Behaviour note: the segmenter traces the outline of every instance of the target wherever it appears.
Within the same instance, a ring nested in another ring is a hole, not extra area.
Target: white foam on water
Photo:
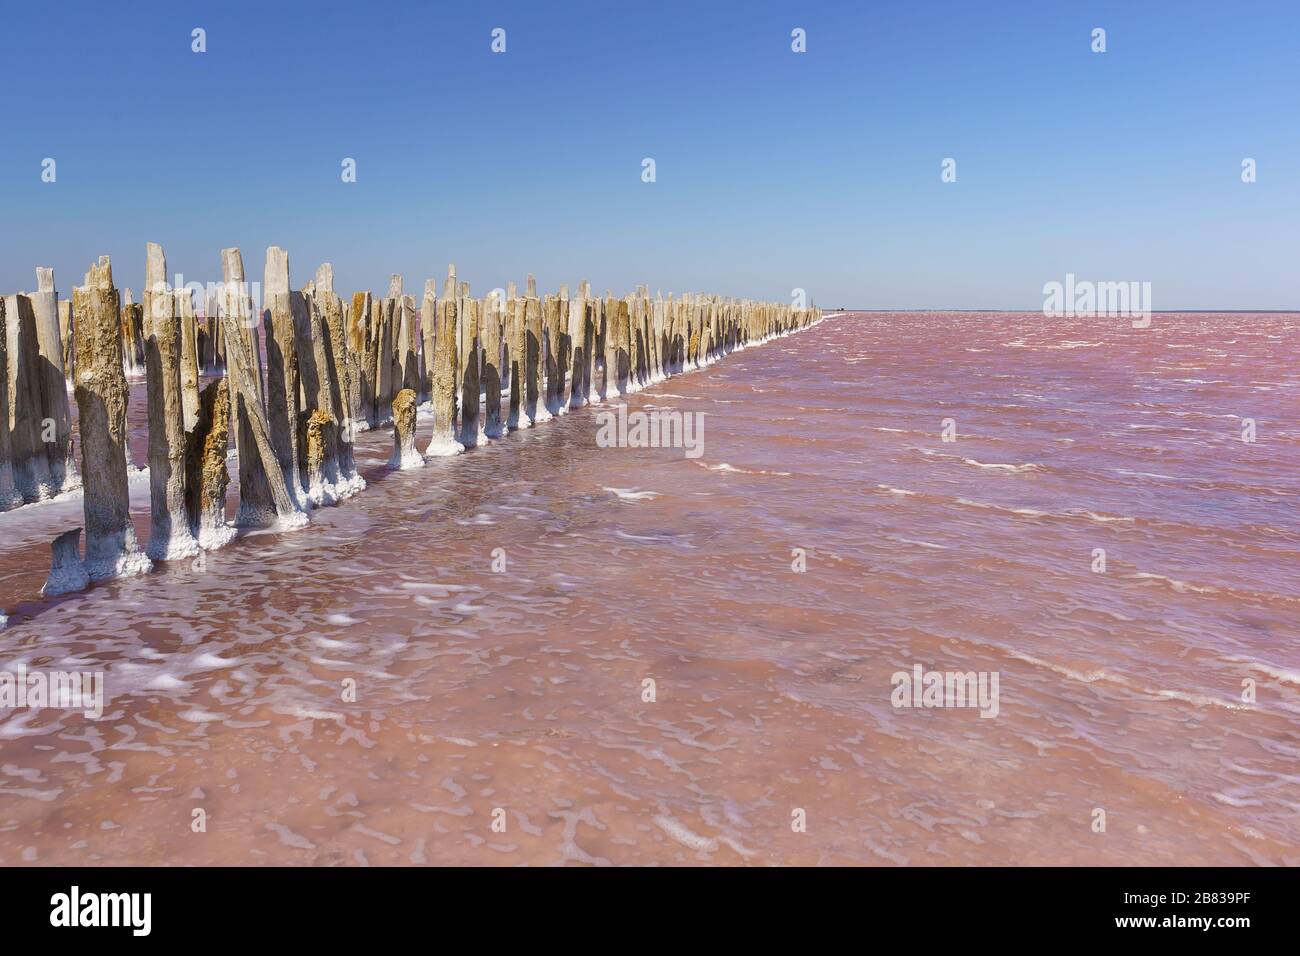
[[[662,493],[651,491],[644,491],[633,488],[625,488],[603,487],[603,490],[613,493],[621,500],[630,501],[635,501],[651,499],[661,496]]]
[[[788,472],[771,471],[759,469],[753,470],[738,468],[725,462],[712,465],[696,460],[695,464],[710,471],[736,474],[778,476],[783,477],[793,477],[792,473]]]
[[[880,490],[890,494],[901,496],[915,496],[918,492],[882,484],[875,486]]]
[[[1219,589],[1212,587],[1195,585],[1160,574],[1148,572],[1137,572],[1123,576],[1127,578],[1151,580],[1157,581],[1167,584],[1175,591],[1179,593],[1218,593]]]
[[[670,816],[660,814],[653,817],[653,822],[671,838],[683,846],[698,852],[713,853],[718,849],[718,839],[706,837],[696,833]]]
[[[992,463],[984,463],[971,458],[963,458],[962,460],[965,464],[982,469],[988,470],[1003,471],[1011,473],[1020,474],[1042,470],[1041,466],[1034,463],[1014,464]]]

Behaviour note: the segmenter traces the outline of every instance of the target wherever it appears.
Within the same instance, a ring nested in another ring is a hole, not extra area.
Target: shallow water
[[[79,499],[42,504],[0,516],[0,603],[11,619],[0,635],[0,667],[104,669],[110,701],[100,721],[56,709],[0,712],[0,863],[557,864],[561,863],[1300,864],[1300,455],[1297,315],[1157,315],[1147,330],[1120,320],[984,314],[869,314],[838,317],[628,397],[628,406],[705,412],[704,452],[597,448],[595,410],[587,409],[416,471],[387,474],[388,432],[362,435],[357,456],[370,487],[297,533],[246,536],[224,550],[51,602],[39,598],[52,536],[81,523]],[[893,708],[891,675],[912,669],[998,673],[1001,700],[993,720],[971,708]],[[147,534],[147,479],[134,482],[140,540]],[[132,403],[137,463],[145,463],[139,385]],[[1242,442],[1242,418],[1256,420],[1257,442]],[[194,809],[206,811],[207,832],[191,832]],[[357,681],[357,702],[340,699],[347,678]],[[942,441],[943,419],[954,419],[957,441]]]

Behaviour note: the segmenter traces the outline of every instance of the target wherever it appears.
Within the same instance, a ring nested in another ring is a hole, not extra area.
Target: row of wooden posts
[[[395,274],[383,299],[359,291],[347,306],[333,290],[332,266],[323,264],[299,292],[291,289],[287,252],[268,248],[260,301],[255,303],[239,249],[222,249],[223,278],[196,315],[192,290],[170,288],[162,247],[148,244],[143,302],[118,294],[108,257],[99,258],[69,301],[58,301],[51,269],[37,269],[38,291],[0,299],[0,454],[0,511],[83,487],[85,551],[79,527],[55,538],[46,595],[82,589],[92,581],[146,572],[154,561],[185,558],[227,544],[241,528],[290,528],[306,524],[310,509],[348,499],[366,486],[354,463],[355,433],[393,422],[392,468],[419,467],[429,457],[450,455],[595,401],[607,400],[715,360],[731,350],[809,326],[821,317],[818,309],[701,295],[651,297],[645,285],[625,297],[593,295],[588,283],[539,297],[531,275],[521,296],[513,283],[479,300],[450,267],[439,297],[434,279],[426,281],[419,307]],[[128,377],[142,374],[147,381],[150,538],[142,552],[129,515]],[[238,509],[233,525],[225,519],[231,430],[238,462]],[[428,402],[434,434],[423,453],[415,448],[417,406]],[[81,468],[78,476],[67,388],[75,392]]]

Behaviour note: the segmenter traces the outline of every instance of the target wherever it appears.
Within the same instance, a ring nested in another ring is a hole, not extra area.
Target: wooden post
[[[73,291],[78,372],[76,385],[84,490],[83,500],[86,532],[85,569],[91,581],[143,573],[151,569],[152,561],[138,549],[134,527],[131,521],[126,447],[129,436],[126,416],[129,392],[124,372],[119,301],[108,257],[102,257],[86,274],[83,286]]]

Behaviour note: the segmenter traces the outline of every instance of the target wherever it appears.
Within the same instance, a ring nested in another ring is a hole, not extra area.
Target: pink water
[[[1298,315],[1157,315],[1147,330],[1119,320],[988,314],[869,314],[838,317],[629,397],[629,407],[707,412],[702,458],[671,449],[598,449],[590,408],[415,472],[385,473],[389,435],[362,435],[358,457],[370,488],[296,533],[251,535],[212,555],[51,602],[39,598],[53,535],[81,523],[79,499],[0,514],[0,603],[11,619],[0,635],[0,666],[105,669],[110,701],[101,721],[58,710],[0,712],[0,863],[557,864],[561,863],[936,864],[1300,864],[1300,379]],[[891,674],[913,667],[999,674],[1000,712],[891,707]],[[135,484],[140,535],[147,534],[147,481]],[[346,678],[357,681],[357,702],[340,699]],[[206,811],[207,832],[191,831],[194,809]],[[1242,441],[1243,418],[1256,421],[1256,442]],[[806,550],[806,572],[792,571],[794,549]],[[953,419],[957,441],[942,441],[943,419]],[[504,549],[505,573],[493,572],[493,550]]]

